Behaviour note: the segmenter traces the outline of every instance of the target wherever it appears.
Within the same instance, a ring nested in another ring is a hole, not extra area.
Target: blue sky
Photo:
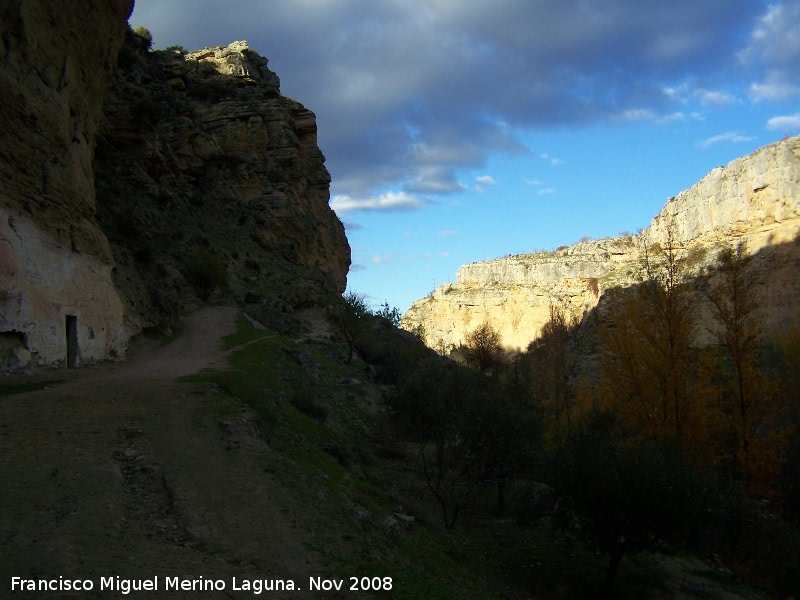
[[[282,93],[300,101],[317,114],[320,147],[332,176],[331,205],[345,224],[353,258],[348,285],[375,306],[386,301],[402,310],[454,276],[461,264],[574,243],[584,236],[605,237],[646,227],[668,198],[689,187],[714,168],[800,130],[800,0],[673,0],[669,2],[630,0],[275,0],[268,2],[237,0],[137,0],[130,24],[150,29],[156,49],[178,44],[191,50],[243,40],[269,60],[269,67],[280,76]]]

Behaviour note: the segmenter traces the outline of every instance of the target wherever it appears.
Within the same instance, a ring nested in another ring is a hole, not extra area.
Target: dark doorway
[[[67,355],[67,368],[76,368],[78,361],[78,341],[77,320],[77,316],[66,315],[66,333]]]

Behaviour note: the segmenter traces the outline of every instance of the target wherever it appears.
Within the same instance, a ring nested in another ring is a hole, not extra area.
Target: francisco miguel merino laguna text
[[[151,591],[219,591],[229,589],[224,579],[213,579],[200,576],[191,578],[181,577],[155,577],[142,579],[126,579],[119,576],[100,577],[98,590],[118,591],[124,595],[132,592]],[[95,581],[91,579],[72,579],[61,576],[51,579],[27,579],[14,576],[11,581],[11,592],[40,591],[90,591],[95,589]],[[232,577],[230,591],[249,591],[256,595],[266,591],[296,591],[300,590],[292,579],[239,579]],[[350,591],[380,590],[387,591],[392,589],[392,577],[350,577]],[[343,590],[345,579],[326,579],[310,576],[308,590]]]

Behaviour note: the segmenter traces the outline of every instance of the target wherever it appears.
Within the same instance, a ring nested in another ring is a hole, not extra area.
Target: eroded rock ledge
[[[316,116],[301,104],[280,94],[278,77],[267,68],[267,61],[241,40],[228,45],[191,52],[178,48],[139,54],[125,47],[108,96],[95,165],[97,176],[98,216],[111,242],[117,264],[115,282],[126,298],[126,317],[133,328],[170,325],[182,306],[197,295],[192,274],[206,260],[225,266],[228,294],[238,304],[287,313],[300,306],[322,302],[326,294],[343,292],[350,261],[350,251],[342,224],[328,205],[330,177],[317,144]]]

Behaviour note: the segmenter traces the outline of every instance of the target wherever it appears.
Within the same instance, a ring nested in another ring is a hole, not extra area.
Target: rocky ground
[[[50,371],[36,376],[65,381],[47,384],[41,390],[0,397],[0,542],[4,556],[0,563],[0,597],[9,592],[11,577],[90,579],[96,583],[93,593],[51,592],[45,597],[110,597],[108,592],[99,593],[100,577],[144,578],[175,577],[224,579],[227,590],[202,594],[206,598],[236,597],[230,579],[292,579],[305,588],[308,576],[319,574],[314,555],[305,550],[306,530],[293,515],[293,501],[263,468],[271,450],[257,432],[253,413],[240,405],[233,405],[208,384],[180,383],[176,379],[208,367],[220,368],[225,363],[220,338],[233,330],[235,309],[214,307],[200,310],[184,321],[183,334],[166,346],[143,345],[133,350],[130,361],[74,371]],[[183,592],[169,592],[168,597],[180,598]]]

